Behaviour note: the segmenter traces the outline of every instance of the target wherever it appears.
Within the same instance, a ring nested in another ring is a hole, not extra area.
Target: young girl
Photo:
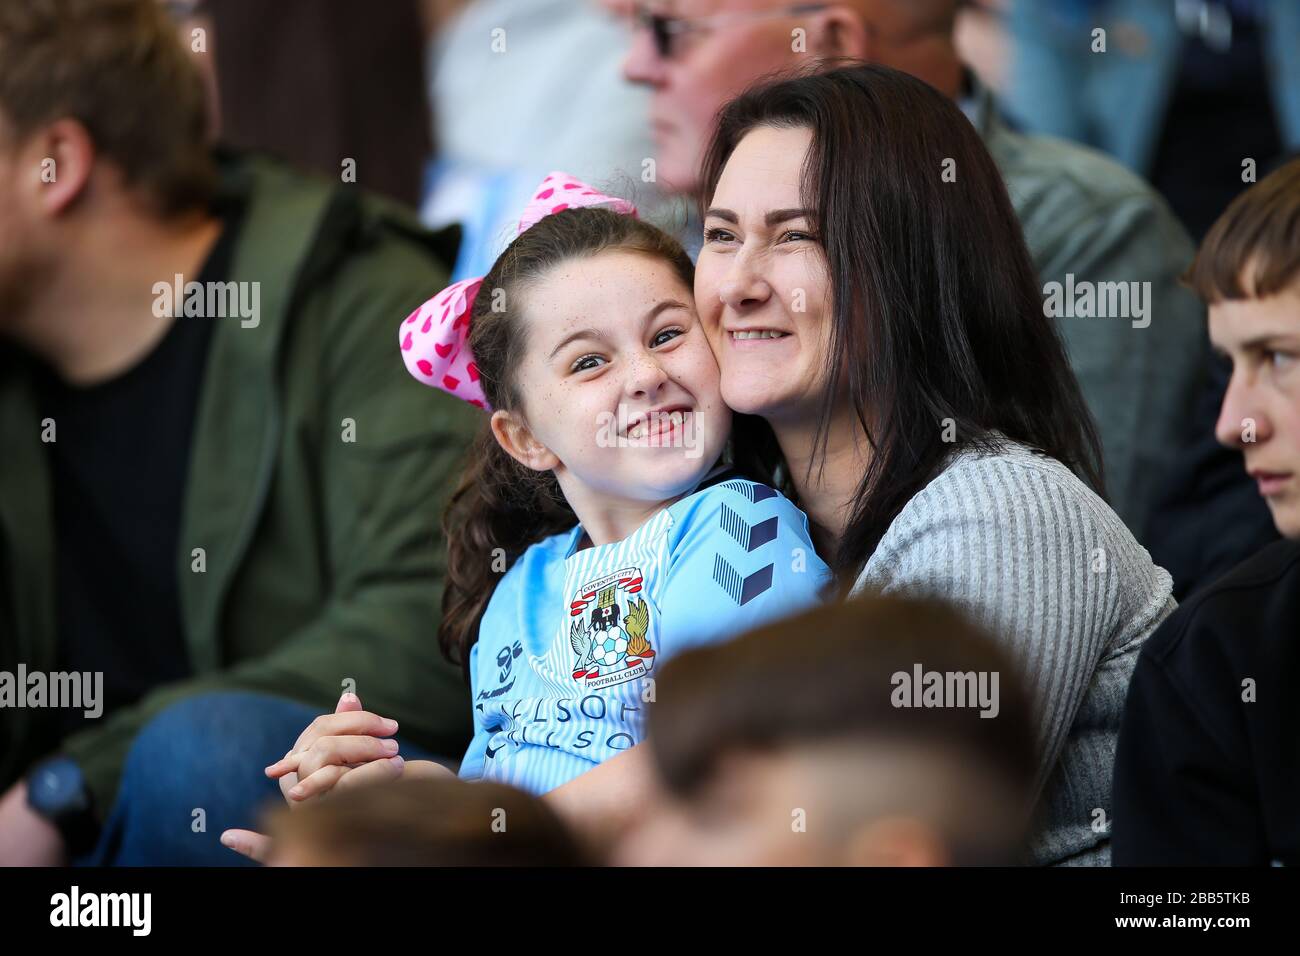
[[[724,640],[760,622],[816,604],[829,581],[828,567],[815,555],[804,514],[778,492],[740,477],[720,462],[730,432],[730,413],[719,395],[719,370],[693,308],[691,262],[676,240],[636,218],[632,204],[602,195],[559,172],[543,181],[520,224],[520,233],[485,277],[453,284],[406,319],[399,331],[403,357],[416,379],[484,408],[485,423],[444,519],[450,557],[439,638],[444,653],[469,671],[475,733],[459,770],[462,778],[499,780],[536,794],[552,792],[554,805],[580,827],[607,816],[633,817],[644,765],[638,751],[646,709],[655,701],[654,679],[662,660],[689,647]],[[301,778],[294,799],[317,795],[358,762],[356,746],[321,756],[320,732],[358,733],[319,727],[269,773],[322,770],[321,785]],[[315,742],[317,754],[308,764],[299,754]],[[431,772],[410,760],[403,774]]]

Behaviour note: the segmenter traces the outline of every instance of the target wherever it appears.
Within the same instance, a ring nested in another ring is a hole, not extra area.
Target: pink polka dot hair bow
[[[487,411],[490,407],[479,380],[479,373],[468,344],[470,320],[474,301],[483,284],[483,277],[461,280],[444,289],[423,304],[404,320],[399,330],[399,338],[403,359],[410,374],[422,383],[445,391]],[[546,216],[571,208],[604,205],[621,214],[637,216],[636,206],[625,200],[604,195],[566,173],[555,171],[544,179],[525,209],[516,234],[521,234]]]

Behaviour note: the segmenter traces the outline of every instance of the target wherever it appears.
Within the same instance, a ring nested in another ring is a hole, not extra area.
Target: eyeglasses
[[[695,18],[674,18],[650,11],[645,5],[639,4],[635,7],[633,17],[637,26],[650,31],[657,54],[663,59],[671,59],[676,51],[675,44],[678,38],[688,33],[703,32],[725,25],[765,20],[818,12],[834,5],[829,3],[808,3],[770,10],[745,13],[725,13]]]

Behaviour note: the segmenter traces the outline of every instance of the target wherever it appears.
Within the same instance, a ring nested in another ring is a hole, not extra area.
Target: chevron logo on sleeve
[[[748,575],[743,575],[720,554],[715,554],[714,580],[738,605],[743,606],[772,587],[774,564],[769,564]],[[723,504],[720,515],[720,527],[749,553],[777,538],[778,518],[774,516],[752,525],[744,520],[738,512]],[[769,486],[743,480],[726,481],[722,486],[742,495],[753,504],[777,496],[777,492]]]
[[[738,605],[743,606],[772,587],[774,567],[771,563],[747,576],[743,576],[720,554],[715,554],[714,579]]]
[[[748,523],[737,513],[723,503],[721,509],[720,526],[743,547],[748,553],[775,539],[777,534],[777,517],[773,516],[754,525]]]
[[[776,496],[777,492],[769,486],[752,482],[740,480],[733,480],[723,483],[722,487],[728,488],[741,494],[755,504],[759,502]]]

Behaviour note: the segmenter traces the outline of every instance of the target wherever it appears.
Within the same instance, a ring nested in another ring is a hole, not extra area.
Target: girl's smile
[[[522,414],[497,412],[524,427],[518,446],[530,468],[552,470],[584,526],[600,513],[625,515],[620,527],[692,490],[720,457],[730,430],[730,412],[721,398],[718,366],[682,279],[669,263],[631,250],[609,250],[590,257],[562,262],[528,287],[525,310],[526,346],[517,374]]]

